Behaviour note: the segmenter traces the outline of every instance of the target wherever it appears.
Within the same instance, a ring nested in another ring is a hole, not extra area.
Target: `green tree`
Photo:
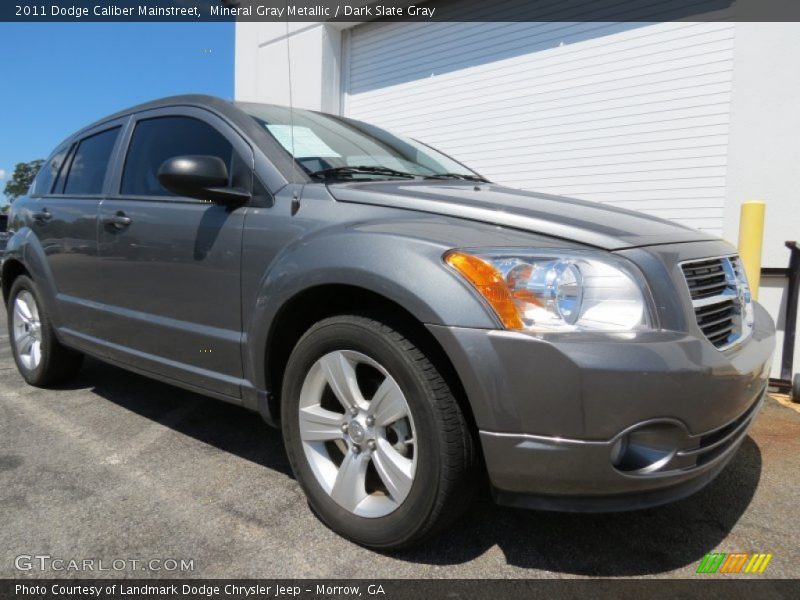
[[[4,192],[9,202],[13,202],[18,197],[25,194],[30,186],[39,170],[43,164],[45,160],[38,159],[28,162],[22,162],[17,164],[11,177],[5,186]]]

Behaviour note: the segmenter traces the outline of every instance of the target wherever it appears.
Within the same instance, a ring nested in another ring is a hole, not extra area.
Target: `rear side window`
[[[86,138],[81,141],[72,159],[64,188],[64,193],[70,195],[82,195],[101,194],[103,190],[103,185],[111,154],[120,128],[116,127]]]
[[[158,170],[167,159],[183,155],[208,155],[222,158],[231,173],[233,146],[221,133],[205,122],[189,117],[161,117],[139,121],[136,127],[129,147],[120,191],[124,195],[175,196],[171,192],[162,187],[157,177]]]
[[[69,147],[66,147],[52,156],[48,162],[41,168],[36,178],[34,186],[33,193],[39,195],[49,194],[52,191],[54,179],[57,177],[67,155]]]

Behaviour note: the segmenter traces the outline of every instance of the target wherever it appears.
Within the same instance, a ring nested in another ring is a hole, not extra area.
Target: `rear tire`
[[[290,463],[312,509],[329,528],[358,543],[376,549],[396,549],[413,545],[453,522],[469,504],[472,496],[476,459],[475,442],[451,389],[428,357],[402,334],[379,321],[358,316],[337,316],[318,322],[299,340],[288,361],[282,392],[282,427]]]
[[[21,275],[14,280],[10,291],[7,312],[8,331],[13,354],[18,370],[27,383],[39,387],[45,387],[65,380],[75,375],[80,369],[83,359],[83,355],[62,345],[56,338],[49,313],[41,301],[41,295],[35,283],[27,276]]]

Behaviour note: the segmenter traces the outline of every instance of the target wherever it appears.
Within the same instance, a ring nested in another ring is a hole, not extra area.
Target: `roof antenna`
[[[293,94],[292,89],[293,85],[290,44],[290,31],[288,15],[288,0],[286,2],[286,34],[287,54],[289,105],[290,127],[291,152],[292,162],[292,178],[293,194],[291,208],[291,215],[294,216],[298,211],[300,207],[300,197],[296,188],[296,182],[295,137],[293,107]]]

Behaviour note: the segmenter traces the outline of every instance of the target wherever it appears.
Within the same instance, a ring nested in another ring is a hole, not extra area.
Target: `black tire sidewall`
[[[291,355],[284,379],[282,398],[282,425],[289,458],[296,476],[307,495],[311,507],[328,526],[356,542],[378,548],[402,545],[404,541],[415,537],[418,531],[425,528],[436,504],[442,467],[439,448],[442,441],[433,404],[434,394],[410,353],[397,345],[384,331],[365,325],[371,321],[344,318],[325,320],[311,329],[300,341]],[[414,482],[407,498],[395,511],[383,517],[369,518],[356,516],[337,504],[319,484],[307,461],[300,439],[298,413],[300,391],[307,372],[316,361],[326,354],[338,350],[353,350],[369,356],[383,366],[397,382],[405,396],[411,411],[415,429],[417,460]]]

